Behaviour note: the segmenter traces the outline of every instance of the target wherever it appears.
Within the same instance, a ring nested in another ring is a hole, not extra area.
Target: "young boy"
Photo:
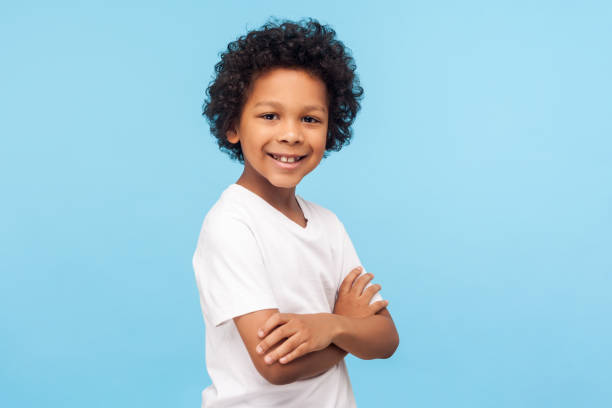
[[[354,62],[331,28],[311,20],[304,22],[269,23],[231,43],[215,67],[216,77],[208,88],[204,112],[221,149],[245,165],[238,181],[226,188],[204,219],[193,261],[205,324],[207,368],[213,383],[202,392],[202,407],[355,407],[355,401],[343,358],[348,352],[362,359],[389,358],[398,346],[399,338],[394,324],[378,291],[381,285],[371,285],[372,274],[365,273],[343,224],[333,212],[295,194],[295,188],[304,176],[314,170],[329,150],[338,151],[351,137],[351,125],[360,106],[358,100],[363,92],[356,77]]]

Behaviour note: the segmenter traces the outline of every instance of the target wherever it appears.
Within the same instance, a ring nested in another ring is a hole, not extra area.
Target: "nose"
[[[299,125],[292,120],[287,120],[279,135],[279,141],[288,143],[292,144],[304,141],[301,129]]]

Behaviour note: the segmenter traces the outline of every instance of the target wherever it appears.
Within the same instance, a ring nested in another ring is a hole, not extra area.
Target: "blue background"
[[[269,16],[296,18],[312,16],[333,26],[354,55],[365,94],[351,145],[328,158],[298,186],[298,194],[333,210],[346,225],[363,264],[376,275],[400,333],[400,346],[391,360],[347,360],[359,407],[612,407],[612,218],[612,75],[612,8],[608,2],[474,2],[324,1],[144,2],[22,2],[0,6],[0,171],[1,183],[0,407],[199,407],[201,390],[209,384],[204,361],[204,328],[191,261],[203,217],[225,187],[238,179],[242,168],[218,150],[200,110],[219,52],[238,36],[264,23]]]

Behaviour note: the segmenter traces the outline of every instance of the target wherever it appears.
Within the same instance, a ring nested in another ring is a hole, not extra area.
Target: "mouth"
[[[292,164],[300,161],[307,156],[305,155],[301,156],[293,155],[279,155],[271,153],[267,153],[271,158],[280,163],[287,164]]]
[[[283,169],[290,169],[288,170],[294,169],[301,165],[302,160],[308,155],[301,156],[293,155],[278,155],[270,153],[266,153],[273,161],[276,167]]]

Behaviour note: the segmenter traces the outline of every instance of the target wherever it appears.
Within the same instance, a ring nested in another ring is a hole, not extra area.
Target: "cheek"
[[[318,137],[317,150],[322,152],[325,150],[327,139],[327,131],[326,131]]]
[[[257,135],[250,134],[247,136],[242,138],[241,141],[241,145],[242,149],[247,151],[252,152],[256,151],[260,149],[263,142],[257,137]]]

